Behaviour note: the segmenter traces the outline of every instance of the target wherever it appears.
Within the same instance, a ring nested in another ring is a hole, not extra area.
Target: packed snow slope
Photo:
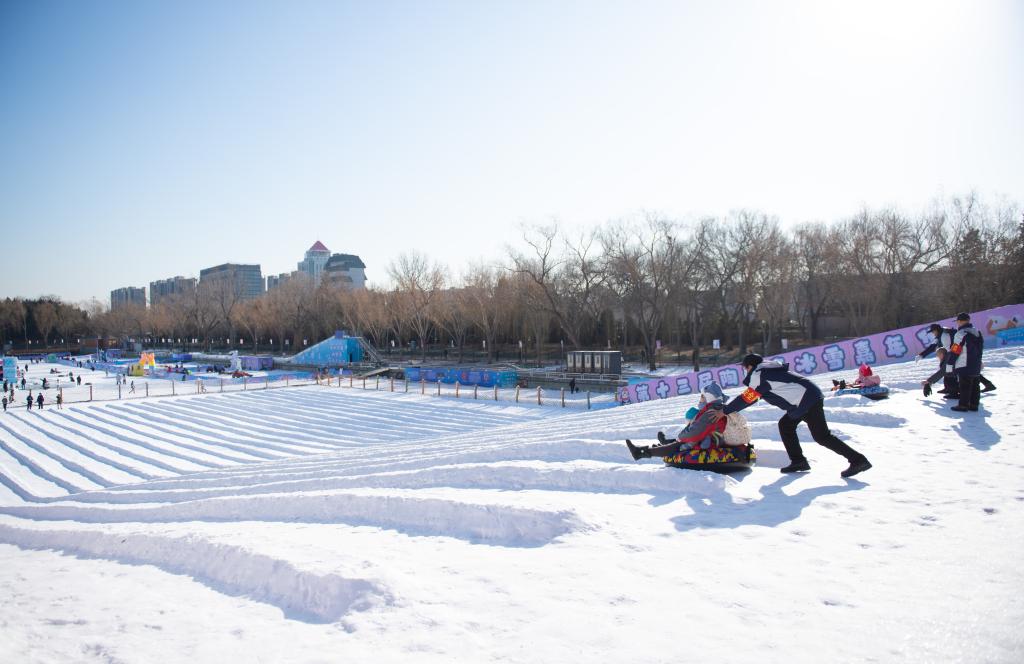
[[[810,662],[831,661],[1018,662],[1022,656],[1024,517],[1024,348],[986,352],[986,374],[999,388],[983,397],[981,413],[957,414],[939,397],[923,398],[918,382],[934,370],[934,359],[880,369],[893,395],[880,403],[853,396],[827,398],[826,414],[836,434],[867,455],[875,467],[850,481],[839,478],[846,461],[803,437],[811,473],[779,475],[787,460],[775,425],[782,412],[763,403],[747,409],[760,459],[753,471],[731,476],[667,468],[657,460],[632,462],[622,441],[650,442],[660,429],[674,435],[695,396],[592,412],[321,386],[78,405],[0,415],[0,661],[9,662],[554,662]]]

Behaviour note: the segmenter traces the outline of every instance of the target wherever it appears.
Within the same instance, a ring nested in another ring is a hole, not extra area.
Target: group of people
[[[748,354],[742,361],[745,391],[726,404],[720,387],[713,383],[703,390],[698,407],[687,414],[689,422],[674,440],[669,441],[659,432],[659,445],[638,446],[627,440],[627,448],[634,459],[668,456],[692,449],[694,445],[729,444],[724,434],[731,418],[742,417],[739,412],[761,399],[785,411],[778,423],[779,432],[790,463],[781,469],[782,473],[802,472],[811,469],[796,434],[799,422],[806,423],[814,441],[845,458],[850,466],[840,474],[846,479],[873,467],[867,458],[831,433],[825,417],[822,391],[805,377],[790,372],[788,363],[764,360],[759,354]],[[996,389],[982,374],[983,335],[972,324],[968,313],[959,313],[955,329],[933,324],[929,330],[936,341],[918,353],[917,361],[935,352],[939,360],[939,369],[921,384],[926,397],[930,395],[932,385],[942,379],[945,398],[959,401],[951,410],[959,412],[979,411],[979,394]],[[844,381],[833,381],[833,390],[879,386],[881,380],[866,363],[859,367],[859,377],[848,384]]]
[[[931,385],[943,380],[943,388],[937,391],[947,399],[959,401],[951,410],[959,412],[977,412],[979,408],[980,394],[996,389],[994,384],[982,375],[982,356],[984,345],[983,334],[972,325],[969,313],[959,313],[956,318],[956,328],[947,328],[937,323],[930,326],[929,330],[935,341],[917,355],[918,360],[934,352],[939,360],[938,370],[922,382],[923,393],[927,398],[931,393]]]
[[[842,478],[848,478],[870,469],[872,465],[866,457],[839,439],[829,430],[824,411],[824,396],[821,390],[805,377],[790,372],[788,362],[767,361],[760,355],[751,353],[742,359],[744,391],[728,403],[724,403],[724,395],[717,384],[712,384],[702,392],[701,405],[694,417],[673,442],[659,437],[659,444],[645,447],[637,446],[627,439],[627,448],[634,459],[668,456],[690,448],[695,444],[704,445],[716,444],[715,433],[723,438],[733,417],[741,424],[741,411],[761,399],[783,410],[784,414],[778,423],[779,433],[791,463],[780,469],[783,474],[810,470],[810,465],[803,452],[797,433],[797,427],[802,422],[806,423],[814,441],[845,458],[849,463],[849,467],[841,472]]]

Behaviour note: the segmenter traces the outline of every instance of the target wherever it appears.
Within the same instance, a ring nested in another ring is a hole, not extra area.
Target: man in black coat
[[[959,404],[951,409],[958,412],[979,411],[981,367],[984,342],[982,335],[971,323],[968,313],[959,313],[956,320],[958,327],[950,348],[946,355],[946,364],[947,372],[956,374],[959,384]]]
[[[743,360],[742,365],[747,374],[743,382],[747,389],[714,415],[715,420],[743,409],[760,399],[784,410],[786,414],[779,420],[779,432],[791,463],[781,469],[782,474],[810,470],[809,464],[803,453],[797,434],[797,427],[800,422],[806,423],[815,442],[844,457],[850,462],[850,466],[840,474],[846,479],[873,467],[867,458],[833,435],[828,428],[823,407],[824,396],[819,388],[807,379],[788,371],[789,363],[767,362],[758,354],[749,354]]]

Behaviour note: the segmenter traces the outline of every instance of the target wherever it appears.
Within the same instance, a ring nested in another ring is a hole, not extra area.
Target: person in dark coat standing
[[[984,341],[980,331],[971,324],[969,313],[959,313],[956,320],[958,327],[950,348],[946,355],[946,371],[957,375],[959,386],[959,404],[951,409],[958,412],[979,411],[981,365]]]
[[[32,410],[33,398],[30,391],[26,398],[27,410]]]
[[[917,359],[923,358],[940,349],[948,350],[952,347],[953,339],[957,332],[957,328],[948,328],[936,323],[929,326],[929,331],[936,340],[917,354]],[[953,372],[945,372],[944,366],[942,366],[944,386],[938,392],[946,395],[946,399],[959,399],[959,385],[957,377]],[[983,375],[979,374],[979,381],[983,388],[981,392],[995,391],[996,386]],[[940,365],[944,365],[945,361],[940,358]],[[960,314],[965,316],[968,314]]]
[[[820,389],[806,378],[788,371],[789,365],[784,362],[766,361],[758,354],[747,354],[741,363],[747,375],[742,382],[748,388],[713,416],[717,419],[739,411],[762,399],[786,412],[778,424],[781,438],[791,463],[780,469],[783,474],[810,470],[809,464],[803,453],[797,434],[797,427],[800,422],[806,423],[815,442],[844,457],[851,465],[840,474],[846,479],[873,467],[868,459],[831,433],[826,422],[823,405],[824,397]]]
[[[36,402],[39,410],[43,410],[44,400],[44,396],[42,392],[40,392],[37,396]]]

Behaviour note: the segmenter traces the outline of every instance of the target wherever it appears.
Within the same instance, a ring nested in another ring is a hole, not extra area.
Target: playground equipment
[[[155,353],[151,352],[144,352],[140,354],[140,360],[135,364],[129,366],[128,373],[132,376],[140,377],[145,375],[146,368],[153,369],[156,367]]]

